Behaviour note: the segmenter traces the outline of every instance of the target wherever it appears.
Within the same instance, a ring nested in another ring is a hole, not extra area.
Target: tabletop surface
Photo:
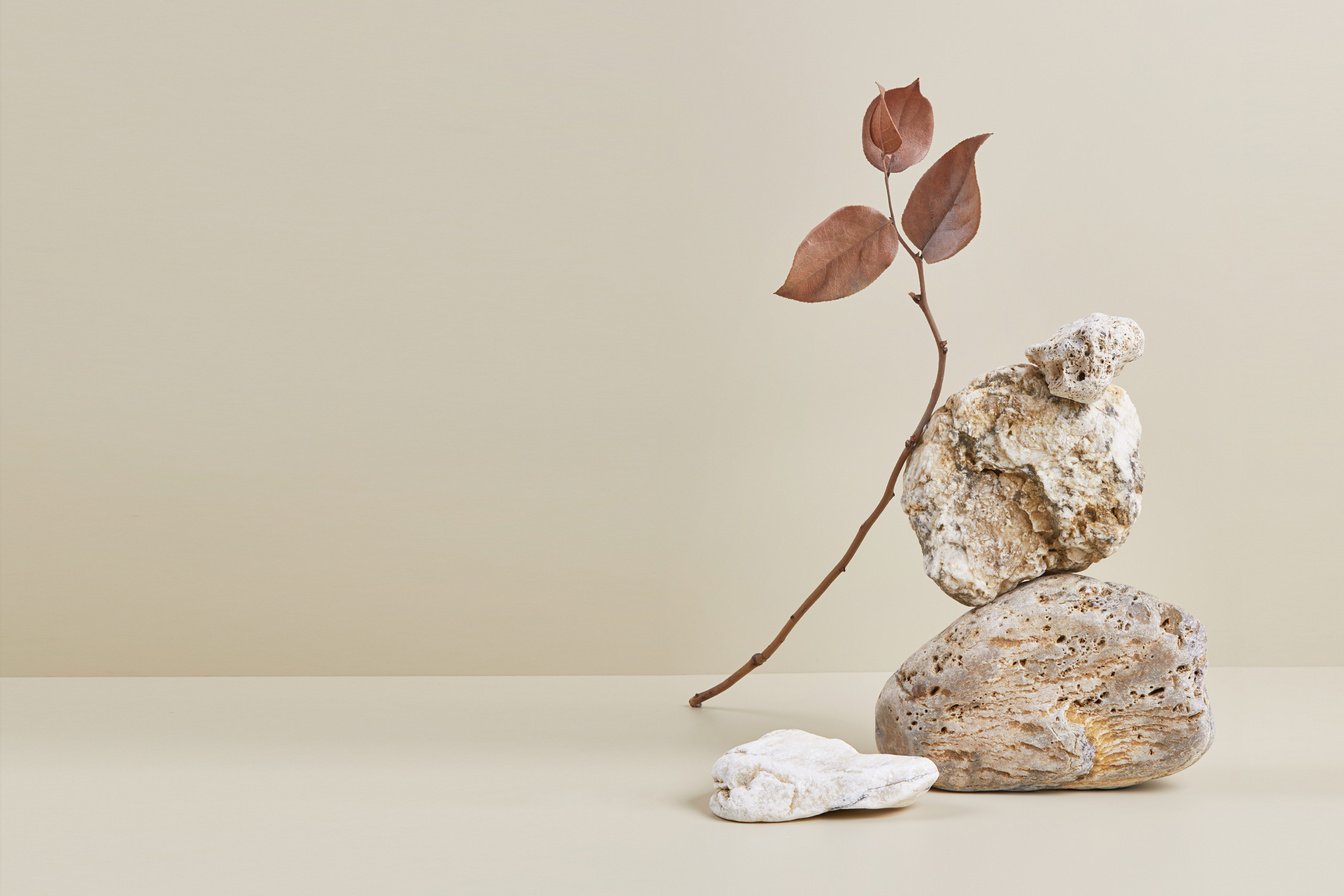
[[[676,893],[1021,892],[1325,892],[1342,880],[1335,855],[1344,825],[1343,668],[1213,668],[1207,680],[1217,730],[1212,750],[1195,766],[1170,778],[1119,791],[964,794],[931,792],[909,809],[839,813],[778,825],[726,823],[707,811],[711,765],[722,752],[773,729],[796,726],[873,751],[872,710],[885,673],[755,674],[698,711],[684,703],[713,676],[576,677],[7,679],[0,682],[0,891],[6,896],[37,894],[203,894]]]

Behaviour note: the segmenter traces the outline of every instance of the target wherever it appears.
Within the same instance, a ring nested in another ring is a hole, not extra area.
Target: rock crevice
[[[902,505],[921,544],[926,574],[954,599],[974,607],[1049,571],[1079,571],[1119,549],[1140,511],[1144,476],[1138,453],[1141,428],[1136,410],[1123,390],[1111,385],[1095,403],[1086,405],[1052,396],[1040,369],[1024,364],[991,371],[948,399],[933,416],[921,442],[910,458],[904,478]]]

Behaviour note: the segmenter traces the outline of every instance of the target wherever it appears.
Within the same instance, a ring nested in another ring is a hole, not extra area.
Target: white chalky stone
[[[835,810],[896,808],[909,805],[931,788],[939,773],[933,762],[922,757],[860,753],[842,740],[825,738],[798,729],[775,730],[752,742],[731,749],[715,763],[712,773],[718,789],[710,799],[710,809],[721,818],[742,822],[778,822],[804,818]]]

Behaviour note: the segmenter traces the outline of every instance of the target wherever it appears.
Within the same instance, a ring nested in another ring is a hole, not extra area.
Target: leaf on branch
[[[786,281],[776,292],[779,296],[805,302],[820,302],[843,298],[861,290],[873,282],[895,259],[899,245],[896,229],[886,214],[868,206],[847,206],[833,213],[811,231],[798,247]]]
[[[981,201],[974,163],[976,151],[991,134],[984,134],[961,141],[937,160],[922,176],[912,192],[902,216],[902,225],[911,242],[921,250],[925,261],[933,263],[952,257],[969,243],[978,230],[981,213]]]
[[[892,173],[900,172],[920,162],[927,154],[931,146],[934,124],[931,103],[921,94],[918,79],[905,87],[884,90],[872,100],[864,116],[862,140],[865,155],[869,162],[879,170]],[[887,119],[891,121],[899,141],[896,150],[885,150],[877,135],[884,130]],[[884,111],[879,115],[879,100],[883,101]]]
[[[889,108],[886,103],[881,103],[875,98],[870,107],[870,113],[866,115],[868,138],[883,156],[884,160],[890,161],[889,157],[900,149],[903,139]],[[878,98],[884,97],[886,90],[878,83]]]

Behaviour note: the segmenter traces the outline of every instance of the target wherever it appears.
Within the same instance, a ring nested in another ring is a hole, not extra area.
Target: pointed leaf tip
[[[925,262],[934,263],[950,258],[966,246],[978,231],[981,213],[981,201],[974,161],[977,150],[990,135],[986,133],[962,140],[936,161],[918,181],[908,201],[902,216],[902,225],[911,242],[922,251]]]

